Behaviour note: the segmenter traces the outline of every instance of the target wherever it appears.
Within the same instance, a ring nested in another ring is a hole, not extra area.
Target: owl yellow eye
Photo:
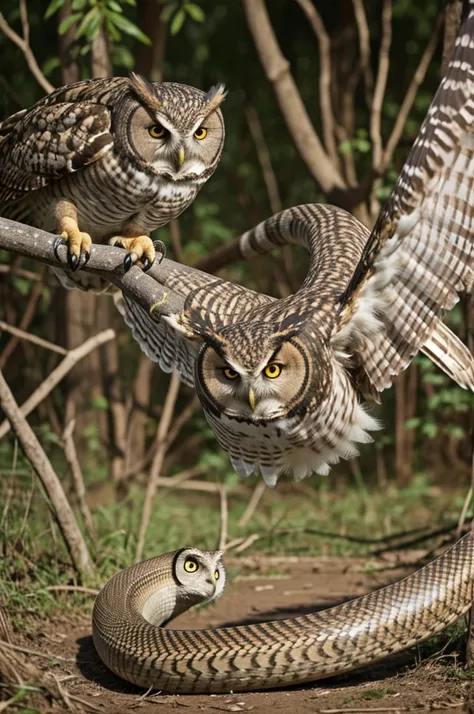
[[[219,579],[220,575],[218,570],[215,570],[214,577],[216,581]]]
[[[265,376],[271,379],[274,379],[278,377],[281,373],[281,367],[277,364],[273,363],[268,365],[267,366],[264,371]]]
[[[185,571],[189,573],[194,573],[198,570],[199,566],[198,562],[195,560],[190,558],[185,561],[184,566]]]
[[[202,140],[206,137],[207,133],[207,129],[203,127],[200,127],[195,131],[194,136],[197,140]]]
[[[154,138],[160,139],[165,137],[168,133],[166,129],[162,126],[159,124],[158,124],[151,126],[148,130],[150,135]]]
[[[238,372],[235,370],[231,368],[226,368],[222,371],[227,379],[232,380],[236,379],[238,376]]]

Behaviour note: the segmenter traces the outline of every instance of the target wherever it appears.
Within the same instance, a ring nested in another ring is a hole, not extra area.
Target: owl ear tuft
[[[151,109],[156,112],[161,111],[161,105],[157,97],[152,84],[143,77],[133,72],[130,75],[130,81],[132,89],[138,97],[145,104],[148,109]]]
[[[208,91],[205,96],[206,105],[205,108],[206,116],[207,116],[217,109],[224,100],[227,95],[225,84],[219,82],[219,84],[212,86]]]

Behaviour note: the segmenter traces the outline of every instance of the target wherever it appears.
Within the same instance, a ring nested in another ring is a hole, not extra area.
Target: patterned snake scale
[[[161,602],[162,620],[168,620],[188,607],[180,598],[179,586],[174,579],[172,568],[176,553],[169,553],[135,565],[115,575],[98,594],[93,611],[93,639],[101,659],[117,675],[139,686],[175,693],[251,691],[304,683],[339,674],[374,662],[419,643],[452,624],[469,609],[473,599],[474,565],[474,539],[469,533],[437,559],[403,580],[327,610],[278,621],[208,630],[169,630],[149,623],[142,615],[147,600],[153,595],[155,622],[159,620]]]

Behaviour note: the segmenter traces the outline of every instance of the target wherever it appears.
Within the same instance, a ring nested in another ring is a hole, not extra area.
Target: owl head
[[[317,369],[314,349],[310,351],[298,329],[287,329],[264,322],[249,322],[232,325],[223,329],[219,334],[203,335],[204,344],[199,353],[196,363],[196,384],[199,397],[209,411],[247,422],[266,422],[292,417],[303,408],[309,391],[319,388],[321,392],[321,381],[326,376]]]
[[[222,113],[219,108],[226,95],[224,85],[220,84],[205,92],[190,86],[174,83],[151,83],[132,73],[128,92],[119,110],[113,118],[113,130],[123,147],[128,146],[135,160],[149,171],[172,181],[206,180],[216,168],[222,151],[225,133]]]

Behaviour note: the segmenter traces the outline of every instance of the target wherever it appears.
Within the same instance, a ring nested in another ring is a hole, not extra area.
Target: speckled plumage
[[[357,444],[372,440],[369,432],[380,427],[364,404],[366,398],[376,398],[421,350],[462,387],[474,390],[474,359],[465,346],[442,322],[445,311],[453,308],[461,294],[474,291],[474,12],[472,8],[458,36],[451,62],[396,185],[371,234],[355,218],[339,208],[325,205],[301,206],[283,211],[243,236],[240,241],[241,256],[249,258],[286,243],[300,243],[310,251],[310,269],[298,293],[279,301],[205,274],[175,271],[165,279],[167,288],[186,297],[184,314],[154,322],[140,307],[124,297],[119,306],[140,345],[164,369],[177,371],[186,383],[194,384],[208,421],[239,474],[246,476],[258,469],[268,484],[273,485],[285,470],[299,479],[313,472],[324,474],[341,458],[350,458],[357,454]],[[274,379],[265,370],[276,363],[282,368]]]
[[[149,233],[183,212],[218,166],[224,139],[224,127],[219,105],[224,97],[223,86],[214,87],[207,93],[189,86],[172,83],[149,83],[135,75],[130,78],[121,77],[94,79],[61,88],[48,95],[30,109],[19,112],[0,124],[0,215],[53,232],[63,232],[62,219],[67,216],[74,220],[79,230],[91,236],[93,241],[122,243],[117,238],[145,237],[143,245],[149,247],[148,258],[153,255]],[[212,127],[201,142],[192,133],[205,122]],[[165,138],[151,138],[149,128],[157,124],[164,127]],[[179,157],[180,149],[184,151],[182,163]],[[87,248],[86,242],[75,251]],[[137,257],[142,258],[139,247]]]

